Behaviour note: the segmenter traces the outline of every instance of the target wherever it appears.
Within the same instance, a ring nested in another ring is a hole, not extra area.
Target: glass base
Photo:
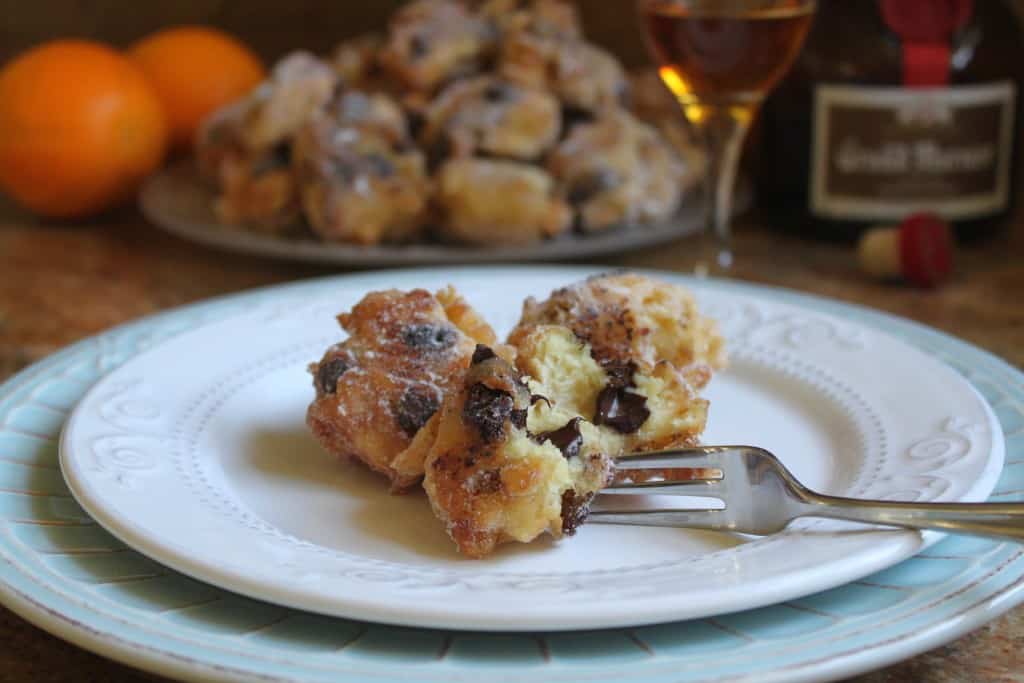
[[[704,238],[706,244],[702,247],[701,252],[694,267],[693,273],[697,278],[720,277],[729,277],[733,270],[734,254],[731,248],[708,238]]]

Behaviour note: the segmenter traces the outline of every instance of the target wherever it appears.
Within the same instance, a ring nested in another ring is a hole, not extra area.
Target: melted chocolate
[[[583,443],[583,438],[579,426],[582,418],[574,417],[561,428],[538,434],[535,438],[538,442],[542,443],[547,440],[557,447],[567,459],[578,455]]]
[[[474,426],[486,442],[500,440],[505,434],[505,422],[510,419],[514,410],[513,396],[503,391],[492,389],[481,383],[476,383],[470,387],[464,404],[462,414],[464,421]]]
[[[567,198],[572,204],[581,204],[591,199],[600,193],[618,186],[622,182],[619,174],[609,170],[593,171],[580,177],[570,185]]]
[[[432,416],[439,407],[439,402],[435,392],[421,387],[412,387],[403,394],[395,407],[395,415],[400,427],[407,436],[413,437]]]
[[[471,364],[475,365],[485,361],[496,357],[495,352],[489,347],[483,344],[477,344],[471,359]]]
[[[563,107],[562,118],[563,130],[569,130],[574,126],[578,124],[587,124],[592,123],[595,119],[594,114],[588,110],[567,105]]]
[[[530,399],[530,404],[531,406],[540,401],[544,401],[550,409],[551,405],[552,407],[551,401],[545,396],[538,394],[531,394]]]
[[[320,363],[316,371],[315,380],[317,387],[323,392],[327,394],[335,394],[337,387],[337,383],[341,376],[349,369],[349,365],[341,358],[334,358],[328,361]]]
[[[458,339],[458,332],[450,326],[425,323],[423,324],[412,324],[405,327],[401,333],[403,342],[412,348],[433,351],[440,351],[452,347]]]
[[[610,363],[603,366],[605,372],[607,377],[607,383],[609,387],[618,388],[632,387],[634,384],[633,378],[637,368],[636,364],[631,361],[624,364],[614,364]]]
[[[589,504],[593,495],[578,496],[574,490],[570,489],[565,491],[562,497],[561,517],[562,519],[562,532],[567,535],[573,535],[577,529],[585,520],[589,512]]]
[[[332,159],[331,164],[331,171],[338,179],[347,184],[354,182],[357,174],[352,158],[345,158],[340,158]]]
[[[417,34],[412,36],[409,42],[409,49],[410,57],[414,60],[422,59],[429,52],[429,43],[425,37]]]
[[[291,146],[286,142],[282,142],[274,146],[269,153],[259,160],[252,168],[252,175],[259,175],[288,167],[291,162]]]
[[[506,84],[500,83],[495,83],[487,87],[483,92],[484,99],[489,102],[496,103],[512,98],[514,92],[512,88]]]
[[[646,397],[635,393],[629,392],[623,387],[617,387],[609,385],[600,392],[597,399],[597,407],[592,423],[599,425],[606,425],[621,433],[632,433],[638,430],[650,415],[650,411],[646,407]]]
[[[442,134],[436,136],[425,148],[425,152],[429,168],[436,168],[453,155],[451,141],[447,135]]]

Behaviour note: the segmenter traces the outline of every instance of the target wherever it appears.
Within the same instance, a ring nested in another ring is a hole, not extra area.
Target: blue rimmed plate
[[[1024,564],[1017,546],[973,539],[950,539],[886,571],[834,590],[762,609],[704,619],[640,628],[554,634],[480,634],[386,627],[301,613],[241,598],[188,579],[134,553],[105,533],[72,501],[56,469],[56,437],[67,412],[93,383],[144,349],[193,328],[255,306],[330,287],[377,286],[386,273],[276,288],[195,306],[134,323],[76,345],[17,375],[0,390],[0,518],[4,519],[0,539],[0,588],[8,605],[31,620],[76,643],[143,668],[177,676],[246,680],[259,676],[287,680],[645,680],[822,680],[848,675],[906,657],[972,629],[1019,601]],[[802,296],[736,284],[721,284],[723,290],[786,301],[889,332],[957,368],[989,400],[1007,435],[1007,460],[993,498],[1006,501],[1024,498],[1024,395],[1022,374],[983,352],[931,330],[870,311]],[[583,273],[563,268],[557,271],[568,279]]]

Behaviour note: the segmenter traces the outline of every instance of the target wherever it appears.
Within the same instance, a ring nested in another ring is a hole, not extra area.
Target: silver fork
[[[820,517],[873,524],[961,533],[1024,541],[1024,504],[1004,503],[921,503],[855,499],[821,494],[802,485],[773,454],[761,447],[739,446],[707,446],[655,452],[621,458],[617,462],[613,482],[595,500],[587,521],[601,523],[700,528],[763,535],[781,531],[794,519],[802,517]],[[639,501],[623,501],[622,494],[663,495],[668,494],[719,498],[726,504],[723,509],[650,508]]]

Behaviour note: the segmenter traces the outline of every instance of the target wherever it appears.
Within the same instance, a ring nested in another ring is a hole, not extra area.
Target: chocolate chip
[[[363,158],[364,163],[370,172],[381,177],[389,177],[395,174],[395,168],[393,163],[381,154],[374,153],[370,153]]]
[[[485,361],[496,357],[495,352],[489,347],[483,344],[477,344],[471,359],[471,364],[475,365]]]
[[[281,142],[275,146],[252,167],[252,175],[259,175],[288,167],[291,162],[291,145],[287,142]]]
[[[412,36],[409,42],[410,56],[414,60],[422,58],[427,54],[429,46],[428,41],[421,35],[417,35]]]
[[[342,159],[332,159],[330,168],[333,174],[344,183],[351,183],[355,180],[356,174],[356,170],[354,165],[352,159],[348,158]]]
[[[583,124],[592,123],[595,119],[595,115],[590,111],[585,109],[568,106],[563,108],[562,115],[563,130],[569,130],[574,126],[578,124]]]
[[[527,422],[527,409],[518,409],[510,411],[510,422],[518,429],[525,429]]]
[[[424,387],[412,387],[403,394],[395,407],[395,415],[400,427],[409,437],[413,437],[433,415],[439,407],[439,403],[436,393]]]
[[[650,415],[650,411],[646,407],[646,397],[639,394],[628,392],[624,387],[607,386],[598,395],[596,412],[593,419],[593,423],[599,425],[606,425],[621,433],[632,433],[638,430]]]
[[[407,325],[402,331],[402,339],[405,344],[416,349],[439,351],[447,349],[455,345],[459,335],[452,326],[427,323]]]
[[[328,361],[320,363],[317,368],[315,379],[317,387],[323,392],[327,394],[335,394],[337,387],[337,383],[339,379],[349,368],[348,364],[341,358],[334,358]]]
[[[447,134],[441,134],[434,137],[425,148],[425,152],[428,164],[432,169],[438,166],[450,157],[455,156],[451,140]]]
[[[410,137],[418,138],[426,122],[423,113],[416,111],[407,111],[407,119]]]
[[[463,419],[474,426],[486,443],[503,438],[505,434],[505,423],[511,416],[514,406],[513,397],[508,393],[498,390],[492,389],[481,383],[476,383],[469,388],[462,412]]]
[[[512,98],[514,91],[506,84],[497,83],[488,86],[482,93],[485,100],[492,103],[497,103]]]
[[[539,442],[549,441],[560,450],[566,459],[577,456],[583,443],[583,438],[579,426],[582,418],[574,417],[561,428],[536,435],[535,439]]]
[[[530,404],[531,406],[540,401],[544,401],[550,409],[552,405],[551,401],[545,396],[538,394],[530,394]]]
[[[621,180],[618,174],[610,170],[600,170],[585,174],[575,179],[569,187],[567,198],[572,204],[581,204],[591,199],[597,195],[620,184]]]
[[[589,512],[589,505],[593,494],[589,494],[578,496],[574,490],[570,489],[563,493],[561,510],[562,526],[562,532],[567,535],[573,535],[577,529],[585,520]]]

